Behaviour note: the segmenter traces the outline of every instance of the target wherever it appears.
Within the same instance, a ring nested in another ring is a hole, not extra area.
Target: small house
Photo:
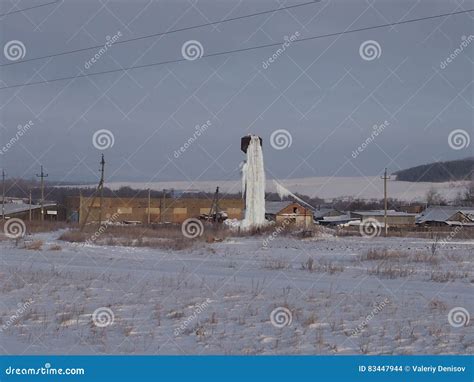
[[[297,202],[289,201],[265,201],[265,216],[267,220],[274,221],[278,223],[288,222],[292,224],[307,226],[312,225],[313,221],[313,213],[311,209]]]
[[[387,210],[387,226],[394,227],[400,227],[415,226],[416,220],[416,214],[412,213],[401,212],[393,210]],[[358,218],[362,223],[368,219],[375,220],[383,225],[385,221],[385,214],[384,210],[374,210],[370,211],[358,211],[350,212],[350,218]]]

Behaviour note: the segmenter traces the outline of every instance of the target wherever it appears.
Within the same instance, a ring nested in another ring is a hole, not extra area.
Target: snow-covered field
[[[446,354],[454,353],[472,354],[474,350],[474,333],[471,322],[457,325],[460,316],[449,312],[455,307],[474,312],[473,281],[474,241],[453,241],[443,247],[439,245],[433,257],[430,240],[407,238],[385,238],[363,239],[359,237],[338,238],[330,236],[301,240],[282,235],[268,242],[268,248],[262,246],[262,237],[233,238],[214,244],[199,243],[190,251],[170,251],[148,248],[94,246],[56,241],[59,232],[35,235],[34,239],[43,239],[42,251],[17,248],[12,241],[0,241],[0,352],[27,354],[94,354],[98,353],[157,354]],[[387,259],[376,258],[384,249],[393,250]],[[374,259],[367,260],[368,249],[376,250]],[[102,308],[102,314],[92,317],[97,308]],[[57,243],[62,249],[50,250]]]
[[[312,177],[296,179],[277,180],[292,192],[321,198],[329,201],[334,198],[349,197],[364,199],[383,199],[383,183],[379,176],[369,177]],[[388,186],[390,198],[406,201],[425,201],[427,193],[432,187],[447,200],[454,200],[460,191],[464,191],[467,182],[445,182],[441,183],[423,182],[410,182],[390,180]],[[241,181],[217,181],[185,181],[141,183],[137,182],[110,182],[105,185],[112,189],[117,189],[123,186],[127,186],[138,189],[145,189],[150,188],[154,190],[170,189],[181,190],[196,190],[210,192],[214,192],[217,185],[223,193],[238,193],[241,189]],[[266,192],[276,192],[276,188],[272,180],[267,180]]]

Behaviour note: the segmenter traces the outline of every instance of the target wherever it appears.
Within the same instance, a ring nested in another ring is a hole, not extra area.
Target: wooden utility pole
[[[102,154],[100,165],[101,165],[100,171],[101,175],[98,188],[99,188],[100,197],[99,206],[99,218],[98,216],[99,223],[99,227],[101,226],[102,220],[103,197],[104,179],[104,171],[105,165],[104,154]]]
[[[36,176],[40,178],[41,198],[40,203],[41,209],[40,207],[41,217],[41,221],[44,221],[44,178],[48,177],[48,174],[44,174],[43,170],[43,166],[41,164],[41,170],[40,174],[36,174]]]
[[[151,191],[149,187],[148,190],[148,210],[147,221],[149,226],[151,222],[151,210],[150,212],[151,206]]]
[[[164,220],[164,213],[165,207],[166,193],[166,189],[163,189],[162,194],[162,202],[160,208],[160,220],[163,224]]]
[[[212,221],[216,222],[218,220],[219,206],[219,187],[216,187],[216,190],[214,196],[212,200],[211,205],[207,219],[209,221],[213,220]]]
[[[385,168],[384,175],[382,178],[384,181],[384,224],[385,236],[389,235],[388,234],[387,217],[387,180],[391,179],[389,178],[391,177],[387,176],[387,168]]]
[[[29,220],[31,223],[32,219],[32,192],[30,188],[29,193]]]
[[[2,220],[6,219],[5,218],[5,177],[6,175],[4,169],[2,169]]]
[[[87,206],[87,210],[86,215],[82,222],[80,228],[81,233],[87,223],[90,213],[91,209],[94,205],[97,195],[97,191],[99,191],[100,200],[99,219],[99,227],[101,226],[102,212],[103,187],[104,185],[104,171],[105,163],[104,156],[102,153],[101,163],[100,161],[101,166],[100,173],[101,171],[101,176],[97,189],[93,194],[91,203]],[[80,205],[82,205],[82,194],[80,200]],[[88,202],[90,198],[87,198],[87,202]]]

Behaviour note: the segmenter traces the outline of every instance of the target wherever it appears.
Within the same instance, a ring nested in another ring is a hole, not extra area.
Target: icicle
[[[290,196],[304,205],[305,205],[313,209],[315,208],[309,204],[302,199],[297,196],[280,184],[275,180],[273,180],[273,182],[276,188],[277,193],[282,201],[284,197],[286,197]]]
[[[246,203],[245,218],[242,224],[242,228],[254,228],[262,226],[266,223],[265,216],[265,179],[262,148],[261,149],[260,140],[258,136],[252,136],[247,151],[247,160],[243,170],[243,181],[245,192],[245,201]]]

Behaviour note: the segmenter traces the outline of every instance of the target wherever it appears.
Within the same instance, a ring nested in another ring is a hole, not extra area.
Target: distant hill
[[[418,166],[398,171],[393,174],[397,176],[397,180],[413,182],[444,182],[451,181],[468,180],[472,179],[474,164],[474,157],[464,159],[442,162],[437,162]]]

